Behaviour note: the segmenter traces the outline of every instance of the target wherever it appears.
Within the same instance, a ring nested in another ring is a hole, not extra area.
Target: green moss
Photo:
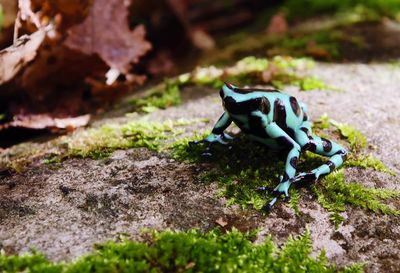
[[[317,78],[313,77],[308,77],[303,79],[302,79],[299,84],[300,85],[300,89],[304,91],[315,90],[326,90],[333,89],[323,81]]]
[[[271,200],[272,196],[267,194],[261,194],[256,191],[257,187],[265,186],[274,187],[279,181],[279,176],[282,172],[284,168],[284,155],[272,152],[265,147],[241,138],[237,138],[228,153],[228,147],[217,144],[213,146],[213,152],[214,156],[206,161],[211,163],[206,170],[202,173],[201,178],[204,182],[217,182],[221,190],[219,195],[228,199],[228,205],[237,204],[243,208],[252,207],[259,210],[266,202]],[[191,140],[186,138],[184,142],[179,142],[173,146],[173,153],[176,159],[183,161],[196,162],[202,162],[203,160],[200,155],[206,146],[200,144],[191,146],[187,143]],[[198,134],[192,140],[202,139]],[[294,198],[293,208],[297,207]]]
[[[390,174],[394,176],[396,175],[396,173],[387,168],[383,163],[383,162],[373,156],[374,155],[368,154],[370,155],[364,155],[352,156],[347,159],[345,163],[346,168],[347,167],[356,167],[365,169],[370,168],[374,170]]]
[[[171,106],[175,106],[181,104],[181,97],[180,92],[179,85],[174,82],[166,81],[165,84],[165,88],[156,91],[144,98],[131,100],[130,104],[131,103],[134,107],[134,111],[144,112],[148,113],[153,112],[159,109],[165,109]]]
[[[313,186],[313,190],[322,206],[329,211],[331,215],[331,219],[337,227],[343,220],[343,217],[339,214],[345,211],[346,205],[366,209],[376,213],[380,213],[389,215],[400,216],[400,210],[391,207],[382,201],[395,198],[398,199],[400,196],[400,191],[385,189],[368,188],[360,184],[347,182],[345,180],[343,170],[339,170],[334,172],[327,176],[317,185]]]
[[[298,205],[299,205],[300,198],[300,194],[298,190],[294,188],[290,188],[289,193],[290,197],[289,206],[293,209],[297,216],[298,215],[300,214],[300,213]]]
[[[158,151],[162,148],[167,146],[167,138],[174,137],[184,132],[178,128],[196,121],[178,120],[179,121],[152,122],[145,120],[139,120],[120,125],[104,125],[98,128],[88,129],[74,135],[68,139],[68,151],[62,156],[67,157],[90,157],[96,159],[106,157],[113,151],[117,149],[123,149],[143,147],[154,151]]]
[[[339,50],[339,43],[347,38],[338,30],[331,30],[327,31],[326,30],[310,33],[303,32],[293,33],[289,33],[275,41],[274,42],[267,51],[269,55],[277,55],[306,56],[317,57],[315,58],[326,60],[338,59],[340,57]]]
[[[249,56],[242,59],[232,66],[224,68],[220,68],[213,66],[203,67],[199,67],[189,74],[185,74],[175,79],[174,83],[180,86],[189,85],[206,86],[214,88],[221,88],[224,82],[228,82],[240,85],[270,84],[278,88],[283,88],[286,84],[299,86],[301,90],[320,89],[333,89],[333,87],[326,85],[322,80],[306,75],[306,71],[312,68],[315,64],[311,59],[305,58],[297,58],[277,56],[271,59],[263,58],[257,58],[253,56]],[[184,80],[179,79],[184,75]]]
[[[51,263],[43,255],[36,253],[19,256],[7,256],[2,253],[0,255],[0,271],[5,273],[24,272],[62,273],[109,272],[117,273],[128,272],[211,272],[252,272],[363,272],[363,266],[359,264],[353,265],[339,270],[335,265],[329,263],[324,252],[317,256],[312,255],[312,244],[309,231],[297,238],[290,237],[282,247],[278,247],[269,236],[262,244],[255,244],[251,243],[252,234],[244,234],[234,229],[224,234],[216,230],[204,234],[198,231],[177,232],[167,231],[155,233],[145,242],[138,242],[126,240],[118,243],[113,242],[97,245],[95,252],[71,262]]]
[[[340,123],[333,120],[329,122],[336,127],[341,135],[343,137],[348,141],[353,151],[358,151],[363,148],[367,147],[367,140],[366,138],[361,132],[350,125],[345,123]]]
[[[290,18],[326,15],[336,15],[342,17],[350,17],[353,21],[377,20],[383,17],[389,17],[395,19],[400,19],[400,3],[396,0],[360,0],[342,1],[328,0],[324,1],[316,0],[306,0],[302,1],[292,0],[287,0],[285,4],[286,10]]]
[[[199,155],[202,151],[202,149],[204,149],[203,145],[190,145],[190,142],[193,142],[203,140],[210,132],[211,131],[206,131],[206,132],[202,134],[194,133],[191,137],[187,137],[181,138],[177,140],[171,145],[168,147],[171,149],[171,153],[173,158],[183,162],[192,163],[199,162]]]
[[[56,164],[61,162],[60,158],[57,156],[53,156],[48,158],[47,158],[42,161],[43,164],[48,164],[48,165],[52,164]]]

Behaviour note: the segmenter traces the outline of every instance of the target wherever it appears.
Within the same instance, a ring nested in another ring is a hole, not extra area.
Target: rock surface
[[[8,253],[21,253],[33,248],[45,253],[52,260],[70,260],[91,250],[94,243],[115,239],[122,234],[140,240],[140,229],[147,228],[162,230],[167,228],[183,230],[193,228],[210,229],[217,226],[216,220],[223,216],[229,227],[234,226],[241,230],[260,228],[258,243],[270,233],[277,242],[283,243],[290,234],[295,235],[302,233],[308,227],[311,231],[315,251],[326,250],[329,259],[341,266],[356,262],[367,262],[367,272],[398,272],[400,265],[400,217],[383,216],[358,209],[347,208],[344,221],[336,231],[326,211],[317,203],[310,192],[301,190],[300,214],[296,216],[286,203],[280,203],[268,217],[252,209],[241,209],[235,206],[227,207],[225,199],[217,196],[218,190],[216,183],[203,184],[198,177],[202,170],[202,165],[180,163],[170,158],[169,154],[159,154],[142,149],[116,150],[110,158],[100,160],[84,159],[70,159],[55,165],[35,164],[22,173],[0,178],[0,247]],[[400,175],[400,107],[400,69],[388,65],[336,64],[318,64],[313,73],[344,92],[321,91],[299,92],[295,87],[287,87],[286,91],[307,103],[312,120],[326,113],[335,120],[348,123],[360,130],[375,148],[370,151],[396,173]],[[149,119],[158,120],[186,118],[208,118],[213,122],[217,120],[222,110],[217,92],[185,102],[180,106],[152,113]],[[356,181],[366,185],[400,190],[400,177],[368,170],[347,168],[346,181]],[[199,130],[209,129],[212,125],[202,125]],[[197,88],[186,92],[202,92],[202,88]]]

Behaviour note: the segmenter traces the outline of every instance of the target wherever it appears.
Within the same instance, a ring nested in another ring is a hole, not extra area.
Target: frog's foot
[[[299,186],[308,184],[313,183],[318,180],[319,176],[317,172],[302,172],[304,173],[300,173],[293,178],[293,182],[297,185]]]
[[[219,135],[212,134],[210,135],[206,138],[202,140],[198,141],[193,141],[189,142],[189,146],[192,147],[199,144],[206,144],[206,148],[205,149],[200,155],[204,158],[208,158],[212,156],[213,155],[212,150],[213,146],[217,143],[221,145],[225,145],[229,148],[227,149],[232,149],[232,144],[231,146],[229,142],[233,140],[233,139],[234,138],[227,134],[223,133]]]
[[[266,212],[270,212],[273,207],[279,199],[280,198],[283,196],[284,196],[284,201],[286,202],[290,200],[290,197],[288,191],[290,186],[292,182],[291,180],[287,180],[287,181],[279,183],[278,186],[273,189],[265,187],[261,187],[261,188],[265,188],[265,191],[269,191],[273,194],[274,198],[268,203],[263,206],[262,209],[262,210]]]
[[[256,188],[256,191],[260,193],[271,193],[275,190],[271,187],[263,186]]]

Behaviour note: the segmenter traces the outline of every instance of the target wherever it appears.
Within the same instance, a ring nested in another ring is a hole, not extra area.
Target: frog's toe
[[[197,141],[192,141],[188,142],[189,147],[193,147],[199,144],[204,143],[204,140],[201,140]]]
[[[229,141],[234,140],[234,137],[230,136],[229,134],[223,133],[222,136],[222,138]]]
[[[308,173],[301,173],[297,175],[294,179],[294,182],[296,182],[296,184],[305,184],[314,182],[318,179],[318,175],[317,177],[316,173],[310,172],[306,172]]]
[[[266,213],[270,213],[272,209],[273,206],[270,204],[268,203],[264,205],[261,210]]]
[[[281,197],[282,195],[287,196],[289,196],[288,192],[289,190],[290,184],[291,186],[291,181],[286,181],[279,183],[275,188],[272,193],[275,197]]]
[[[259,187],[255,190],[260,193],[266,193],[264,192],[271,193],[275,190],[272,189],[274,188],[263,186]]]
[[[270,202],[265,204],[262,208],[262,212],[263,211],[267,213],[269,213],[272,209],[275,203],[277,202],[278,198],[276,197],[274,197]]]
[[[207,150],[203,152],[202,151],[201,156],[202,158],[207,159],[213,156],[213,155],[210,150]]]

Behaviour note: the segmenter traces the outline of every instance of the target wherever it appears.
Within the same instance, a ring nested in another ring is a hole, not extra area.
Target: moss
[[[332,29],[328,31],[326,30],[309,33],[305,32],[301,32],[289,33],[279,39],[269,46],[268,52],[267,50],[268,55],[288,55],[300,57],[305,56],[314,57],[318,59],[327,60],[338,59],[340,56],[339,49],[339,45],[343,40],[347,39],[340,30]]]
[[[258,144],[239,137],[232,145],[231,149],[225,146],[217,144],[213,145],[213,157],[206,160],[211,163],[206,170],[202,173],[201,178],[204,182],[217,182],[221,190],[219,195],[228,199],[228,205],[237,204],[244,208],[249,206],[259,210],[266,202],[271,200],[272,196],[268,194],[262,194],[257,192],[257,188],[263,186],[273,187],[280,181],[278,176],[282,173],[284,166],[284,157],[282,154],[273,152]],[[193,145],[188,144],[191,139],[187,139],[172,146],[173,152],[177,160],[192,162],[201,162],[205,160],[200,155],[205,148],[203,144]],[[203,139],[198,134],[192,140]],[[297,207],[294,198],[293,208]]]
[[[2,253],[0,255],[0,271],[5,273],[22,272],[30,272],[57,273],[66,272],[70,273],[101,272],[196,272],[306,272],[363,272],[363,265],[356,264],[339,270],[335,265],[329,263],[324,252],[316,256],[312,255],[312,243],[309,231],[297,238],[290,237],[282,247],[278,247],[269,236],[262,244],[255,244],[251,243],[252,234],[244,234],[234,229],[223,234],[217,230],[205,233],[194,230],[183,232],[166,231],[159,233],[154,232],[146,242],[139,242],[124,240],[118,243],[110,242],[96,246],[95,252],[71,262],[52,263],[39,253],[28,254],[20,256],[7,256]]]
[[[206,85],[215,88],[220,88],[224,81],[240,85],[270,84],[281,90],[286,84],[299,86],[301,90],[322,89],[329,90],[334,88],[327,85],[320,79],[310,76],[305,75],[306,71],[314,67],[315,63],[311,59],[305,58],[297,58],[277,56],[271,59],[263,58],[257,58],[253,56],[249,56],[238,61],[235,65],[222,69],[213,66],[198,68],[192,73],[190,79],[186,84]]]
[[[280,89],[287,84],[299,86],[303,90],[310,90],[310,88],[319,89],[333,89],[333,87],[326,85],[322,80],[306,75],[306,71],[314,67],[315,64],[313,60],[306,58],[297,58],[278,56],[269,59],[265,58],[257,58],[253,56],[249,56],[237,61],[234,65],[223,68],[219,68],[213,65],[204,67],[198,67],[190,73],[184,74],[169,80],[170,86],[178,89],[188,85],[202,86],[206,86],[214,88],[221,88],[225,81],[240,85],[270,84]],[[157,87],[154,93],[162,93],[162,89],[166,89],[166,84]],[[143,101],[139,100],[133,100],[133,104],[146,104],[147,98]]]
[[[342,1],[328,0],[324,1],[316,0],[307,0],[303,1],[291,0],[287,0],[284,6],[288,14],[289,18],[317,16],[324,15],[336,15],[342,17],[348,17],[354,21],[377,20],[383,17],[389,17],[395,19],[400,19],[400,3],[396,0],[362,0]]]
[[[319,135],[321,135],[320,129],[321,130],[331,129],[330,128],[332,124],[335,128],[337,133],[343,138],[347,141],[350,147],[351,151],[350,155],[343,165],[346,167],[356,167],[365,169],[370,168],[376,171],[384,172],[395,176],[397,174],[392,171],[385,166],[383,162],[376,158],[371,154],[365,154],[365,149],[367,148],[368,144],[366,137],[360,131],[356,129],[352,126],[344,123],[340,123],[329,118],[327,114],[323,114],[314,124],[314,126],[317,130]]]
[[[308,77],[303,79],[302,79],[299,84],[301,90],[305,91],[314,90],[325,90],[334,89],[328,85],[323,81],[317,78],[313,77]]]
[[[366,138],[361,132],[350,125],[345,123],[340,123],[330,119],[330,123],[335,126],[338,130],[341,136],[345,138],[349,143],[353,151],[358,151],[363,148],[366,148],[367,144],[367,140]]]
[[[183,131],[178,128],[196,121],[180,120],[176,121],[152,122],[145,120],[139,120],[120,125],[104,125],[98,128],[89,129],[81,132],[68,139],[68,151],[62,156],[67,157],[90,157],[96,159],[106,157],[113,151],[117,149],[123,149],[143,147],[153,151],[158,151],[163,147],[167,147],[167,138],[181,134]]]
[[[57,156],[54,156],[47,158],[42,161],[43,164],[48,164],[48,165],[60,163],[61,161],[59,157]]]
[[[362,155],[356,156],[352,156],[347,159],[345,163],[346,168],[347,167],[356,167],[365,169],[370,168],[376,171],[378,171],[390,174],[396,177],[396,173],[386,167],[383,163],[383,162],[376,158],[372,155],[371,154],[367,155]]]
[[[343,170],[339,170],[334,172],[327,176],[317,185],[313,186],[313,190],[322,206],[329,211],[331,215],[331,219],[337,227],[343,220],[343,217],[339,214],[344,211],[345,211],[346,205],[366,209],[376,213],[380,213],[389,215],[400,216],[400,210],[391,207],[382,201],[395,198],[398,199],[400,196],[400,191],[385,189],[368,188],[358,183],[350,183],[345,181]]]
[[[155,111],[159,109],[165,109],[171,106],[175,106],[181,104],[182,101],[181,98],[179,86],[176,82],[165,81],[165,88],[161,89],[157,89],[152,93],[145,98],[135,99],[130,101],[134,108],[133,110],[136,111],[149,113]]]
[[[298,215],[300,214],[299,205],[300,198],[300,194],[298,190],[294,188],[290,188],[289,192],[290,198],[289,205],[294,211],[296,215]]]

